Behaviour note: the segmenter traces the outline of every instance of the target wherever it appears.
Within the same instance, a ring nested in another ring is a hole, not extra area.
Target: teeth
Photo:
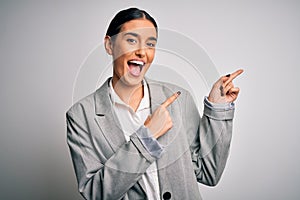
[[[128,62],[130,63],[142,66],[144,65],[144,62],[140,61],[133,60]]]

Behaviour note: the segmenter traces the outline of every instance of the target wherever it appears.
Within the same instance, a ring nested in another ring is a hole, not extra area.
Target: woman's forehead
[[[156,29],[152,23],[151,21],[141,18],[143,19],[137,19],[129,21],[123,24],[120,31],[121,32],[125,33],[129,32],[133,32],[143,36],[144,35],[155,37],[156,37]]]

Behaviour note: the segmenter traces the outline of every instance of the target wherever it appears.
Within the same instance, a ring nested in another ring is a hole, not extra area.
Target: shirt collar
[[[143,98],[142,98],[138,108],[137,111],[145,109],[150,108],[150,103],[149,92],[147,84],[145,80],[143,78],[143,94],[144,94]],[[127,107],[131,107],[123,101],[118,95],[115,91],[112,85],[112,78],[109,83],[109,92],[111,99],[112,103],[115,104],[123,105]]]

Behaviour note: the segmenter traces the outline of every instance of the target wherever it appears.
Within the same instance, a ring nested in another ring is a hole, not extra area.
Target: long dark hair
[[[106,36],[108,36],[112,37],[119,33],[121,29],[123,24],[127,22],[132,20],[137,19],[145,18],[152,22],[152,23],[156,29],[156,33],[158,29],[157,24],[153,17],[150,16],[146,11],[138,9],[139,8],[127,8],[129,9],[122,10],[117,13],[110,23],[106,33]]]

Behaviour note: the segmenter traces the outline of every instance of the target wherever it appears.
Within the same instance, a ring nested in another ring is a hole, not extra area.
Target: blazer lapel
[[[96,114],[95,119],[99,126],[105,138],[106,138],[112,149],[115,153],[119,148],[120,146],[126,142],[124,134],[122,130],[118,119],[114,111],[113,110],[112,104],[109,95],[109,84],[110,78],[96,91],[95,96],[95,112]]]
[[[104,136],[110,145],[114,153],[118,150],[120,146],[126,142],[126,140],[119,121],[114,111],[113,110],[112,104],[109,95],[109,84],[110,78],[96,91],[95,96],[95,111],[96,115],[95,119]],[[146,188],[142,178],[138,181],[138,183],[146,195]]]
[[[162,154],[162,157],[157,160],[158,178],[159,176],[160,192],[162,193],[165,191],[170,191],[170,187],[169,182],[167,178],[167,165],[170,163],[169,158],[169,153],[167,153],[168,149],[168,144],[171,139],[170,137],[171,133],[167,133],[169,134],[165,134],[159,138],[158,139],[159,143],[164,146],[165,146],[165,153]],[[165,94],[167,93],[173,94],[173,91],[163,91],[162,83],[157,82],[155,81],[147,80],[148,85],[149,89],[150,97],[151,113],[152,113],[169,97]],[[171,104],[168,108],[169,110],[173,108]]]
[[[180,133],[182,126],[182,115],[181,106],[178,104],[181,99],[177,99],[177,100],[167,107],[173,122],[173,126],[167,133],[162,136],[158,138],[159,143],[164,146],[164,152],[161,157],[157,160],[157,164],[159,179],[160,188],[161,196],[166,192],[172,192],[172,183],[174,183],[174,180],[172,180],[172,173],[176,172],[176,168],[171,164],[177,161],[184,152],[189,150],[188,145],[185,145],[185,140],[181,139]],[[153,112],[159,106],[168,98],[176,92],[179,88],[173,87],[160,82],[153,81],[147,80],[149,88],[151,107]]]

